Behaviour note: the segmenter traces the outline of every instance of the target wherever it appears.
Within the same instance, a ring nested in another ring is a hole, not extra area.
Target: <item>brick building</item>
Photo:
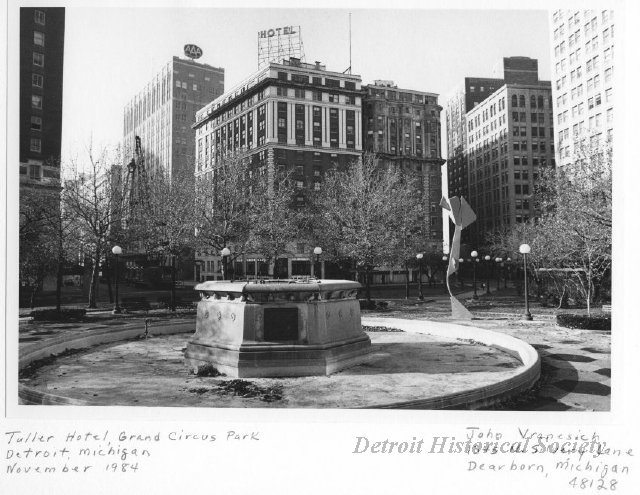
[[[302,62],[296,58],[289,58],[279,63],[271,62],[197,112],[194,128],[196,133],[196,176],[211,173],[215,170],[217,161],[225,152],[242,149],[247,151],[255,169],[274,171],[281,167],[293,169],[296,186],[302,190],[297,199],[302,205],[304,187],[319,188],[324,174],[336,165],[345,165],[360,158],[362,153],[361,104],[362,93],[360,76],[329,71],[320,63],[311,64]],[[284,277],[312,274],[312,247],[299,242],[291,242],[287,253],[276,262],[277,276]],[[250,276],[268,275],[265,260],[258,255],[247,253],[244,264],[237,263],[234,269],[236,274]],[[221,278],[219,253],[197,253],[197,258],[203,262],[202,278],[211,279]]]
[[[21,187],[32,187],[57,193],[60,187],[60,166],[62,122],[64,46],[65,20],[65,8],[20,8],[20,15],[20,142],[19,151]]]
[[[463,195],[477,214],[478,220],[463,232],[463,242],[473,244],[475,248],[482,244],[485,234],[495,229],[522,222],[535,215],[532,196],[534,184],[543,166],[555,166],[553,136],[551,82],[538,80],[537,60],[526,57],[508,57],[501,60],[502,78],[465,78],[464,87],[454,92],[447,102],[448,172],[449,195]]]
[[[418,174],[423,193],[423,214],[427,245],[434,249],[440,249],[442,245],[442,217],[439,205],[441,197],[441,167],[444,161],[441,157],[441,143],[440,114],[442,107],[438,105],[438,94],[398,88],[392,81],[376,80],[373,85],[368,85],[363,88],[366,92],[363,101],[363,139],[365,151],[375,153],[380,162],[398,167],[405,171]]]

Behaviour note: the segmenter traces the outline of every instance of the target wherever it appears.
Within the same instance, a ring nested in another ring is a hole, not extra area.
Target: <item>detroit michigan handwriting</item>
[[[145,433],[124,431],[117,432],[103,431],[70,431],[63,435],[55,435],[40,431],[27,431],[17,430],[4,432],[5,447],[3,457],[6,463],[6,474],[52,474],[56,473],[81,474],[102,471],[114,473],[136,473],[141,467],[140,462],[151,458],[154,448],[163,443],[196,443],[200,445],[217,445],[221,442],[228,443],[254,443],[261,440],[260,432],[228,430],[223,432],[194,432],[181,429],[168,432]]]

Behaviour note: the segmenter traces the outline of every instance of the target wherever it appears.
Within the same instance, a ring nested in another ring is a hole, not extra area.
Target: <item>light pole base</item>
[[[533,318],[531,314],[530,313],[526,313],[524,316],[524,319],[528,321],[534,320],[533,319]]]
[[[112,314],[121,314],[122,312],[121,308],[117,307],[119,308],[115,308],[112,310]]]

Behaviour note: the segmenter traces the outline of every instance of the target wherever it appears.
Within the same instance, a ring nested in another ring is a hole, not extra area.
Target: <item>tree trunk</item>
[[[176,282],[175,273],[175,255],[171,255],[171,298],[170,303],[171,311],[174,312],[176,311],[175,282]]]
[[[35,308],[35,300],[38,289],[37,285],[32,288],[30,298],[30,308],[33,309]]]
[[[110,272],[112,267],[110,261],[107,266],[105,271],[106,273],[107,285],[108,291],[109,303],[112,304],[114,303],[112,288]]]
[[[405,266],[405,299],[409,299],[410,295],[410,290],[409,269],[408,264],[405,260],[404,268]]]
[[[100,247],[97,247],[95,253],[94,252],[95,257],[93,261],[91,280],[89,290],[89,308],[97,308],[97,296],[96,291],[98,280],[99,267],[100,251]]]
[[[365,269],[365,296],[367,303],[371,302],[371,269],[367,266]]]
[[[63,262],[60,255],[57,261],[56,285],[56,311],[59,312],[61,311],[61,292],[62,288],[63,268]]]

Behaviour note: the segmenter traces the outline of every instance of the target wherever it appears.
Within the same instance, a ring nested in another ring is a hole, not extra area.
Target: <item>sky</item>
[[[349,67],[349,12],[351,12],[352,54],[352,73],[361,75],[364,84],[379,79],[391,79],[401,88],[438,93],[440,104],[444,106],[445,97],[468,76],[491,77],[495,66],[504,56],[527,56],[538,59],[541,79],[550,79],[550,54],[547,10],[473,10],[295,9],[141,8],[67,7],[66,17],[63,120],[63,160],[76,154],[91,141],[98,146],[116,144],[122,137],[123,107],[173,55],[181,56],[184,44],[195,43],[204,50],[201,62],[225,69],[225,88],[230,89],[257,69],[257,34],[260,30],[291,25],[300,26],[307,62],[322,61],[328,70],[340,72]]]

